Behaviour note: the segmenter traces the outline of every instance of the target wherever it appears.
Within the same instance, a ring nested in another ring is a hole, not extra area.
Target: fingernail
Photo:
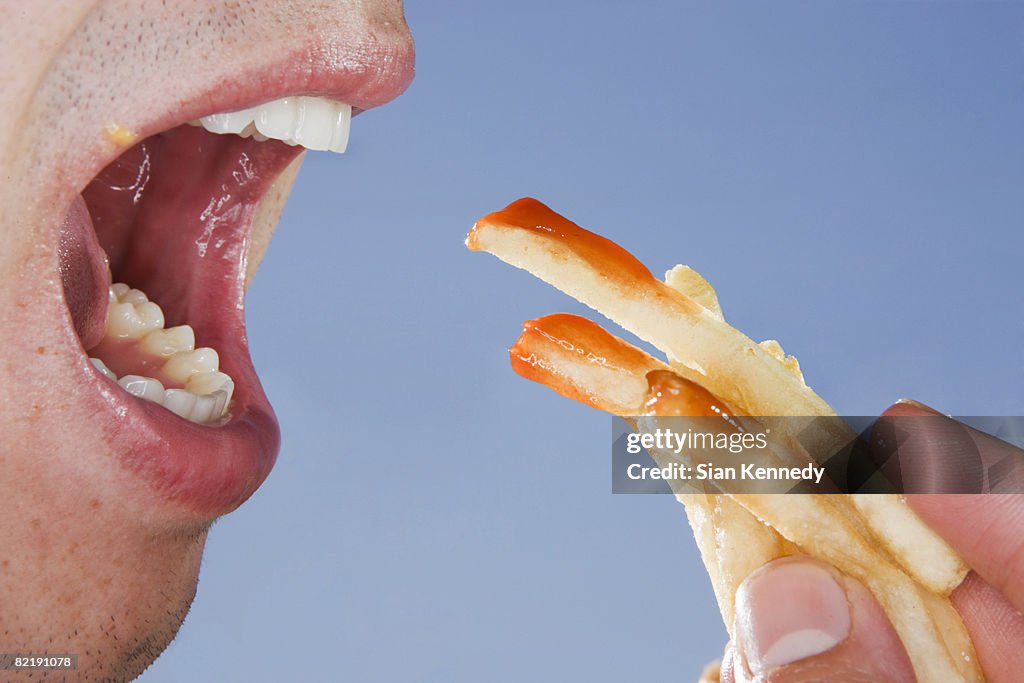
[[[802,558],[788,558],[768,564],[751,574],[741,585],[737,593],[735,633],[737,646],[751,671],[755,675],[828,651],[846,639],[850,632],[851,620],[846,593],[829,571],[818,563]]]
[[[937,416],[943,416],[943,413],[925,404],[913,399],[907,398],[899,398],[886,412],[886,414],[897,413],[902,413],[907,411],[900,409],[910,409]]]

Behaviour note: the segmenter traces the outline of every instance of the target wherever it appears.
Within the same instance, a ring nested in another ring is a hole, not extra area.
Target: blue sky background
[[[418,46],[418,77],[403,99],[354,121],[351,148],[343,157],[310,154],[248,302],[253,355],[284,428],[278,469],[251,501],[212,530],[196,601],[178,638],[142,682],[316,680],[451,682],[692,680],[725,643],[725,633],[681,509],[669,496],[611,496],[608,418],[520,379],[509,370],[506,352],[522,320],[557,311],[585,312],[565,296],[488,256],[466,252],[461,242],[474,219],[524,195],[535,195],[572,219],[621,243],[658,272],[684,261],[715,284],[728,319],[756,339],[774,337],[800,359],[809,383],[842,413],[874,414],[902,395],[960,414],[1021,414],[1024,409],[1024,297],[1019,264],[1024,246],[1024,6],[1016,2],[770,3],[590,2],[417,2],[406,9]]]

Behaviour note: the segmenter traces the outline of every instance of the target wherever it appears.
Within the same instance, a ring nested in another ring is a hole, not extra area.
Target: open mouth
[[[210,98],[217,108],[182,107],[164,120],[171,126],[136,134],[131,126],[113,122],[105,131],[114,153],[96,163],[99,170],[71,203],[61,229],[59,252],[64,298],[77,340],[86,382],[105,405],[108,437],[127,468],[144,476],[163,497],[182,503],[204,518],[233,510],[254,492],[271,470],[280,444],[277,423],[250,358],[244,324],[244,297],[255,217],[281,200],[282,185],[290,185],[291,166],[305,150],[343,152],[347,144],[351,116],[397,95],[411,79],[411,58],[406,69],[368,69],[354,77],[350,72],[316,88],[290,92],[287,83],[276,82],[261,102],[240,91]]]

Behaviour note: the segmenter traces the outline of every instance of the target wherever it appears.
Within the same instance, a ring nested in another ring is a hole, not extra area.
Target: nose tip
[[[361,4],[362,19],[366,30],[372,41],[374,51],[386,53],[386,58],[378,64],[382,77],[379,81],[372,106],[378,106],[397,97],[407,89],[415,76],[415,46],[413,36],[404,14],[403,4],[401,0],[373,0]]]
[[[413,80],[415,75],[415,46],[412,34],[403,19],[401,26],[400,38],[393,49],[392,67],[402,76],[394,80],[394,92],[391,98],[396,97],[406,90]]]
[[[393,50],[397,68],[401,70],[406,76],[400,89],[395,93],[395,97],[406,89],[413,79],[415,71],[415,44],[411,30],[405,18],[402,0],[395,0],[393,11],[385,15],[383,19],[383,27],[389,35],[389,41]]]

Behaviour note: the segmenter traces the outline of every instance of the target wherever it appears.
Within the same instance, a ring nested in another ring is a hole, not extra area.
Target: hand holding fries
[[[619,416],[656,420],[667,416],[719,414],[757,416],[778,433],[795,432],[794,420],[773,420],[773,416],[834,416],[832,409],[805,384],[796,361],[786,356],[776,342],[756,343],[725,322],[711,286],[690,269],[677,266],[662,282],[620,247],[573,224],[535,200],[523,199],[477,222],[466,241],[470,249],[487,251],[511,264],[527,270],[588,305],[664,352],[669,362],[660,361],[583,318],[561,314],[530,321],[510,352],[515,371],[571,398]],[[759,495],[712,490],[680,497],[685,506],[728,629],[732,628],[736,588],[754,569],[775,558],[799,553],[819,558],[860,581],[875,595],[902,641],[919,681],[983,681],[970,638],[947,596],[967,574],[964,562],[916,517],[898,496],[874,496],[867,500],[845,495]],[[814,436],[824,446],[850,437],[831,421]]]

